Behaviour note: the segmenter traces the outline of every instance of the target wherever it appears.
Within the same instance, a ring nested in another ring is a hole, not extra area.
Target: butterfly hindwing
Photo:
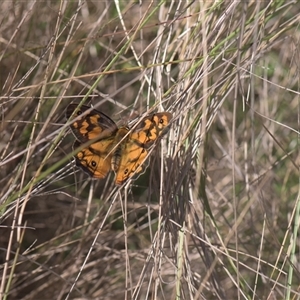
[[[116,185],[120,185],[124,183],[127,179],[132,177],[135,173],[136,174],[142,173],[145,167],[145,160],[147,156],[148,152],[145,148],[141,147],[140,145],[133,141],[128,141],[125,145],[120,159],[119,166],[116,173],[115,181]]]
[[[111,169],[112,147],[113,147],[114,139],[104,139],[106,140],[101,140],[94,143],[82,149],[75,155],[76,165],[92,177],[100,179],[104,178]],[[79,141],[75,141],[74,146],[73,145],[74,150],[78,148],[82,145]]]

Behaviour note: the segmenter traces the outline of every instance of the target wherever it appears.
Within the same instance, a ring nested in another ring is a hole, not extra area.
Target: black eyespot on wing
[[[97,167],[97,163],[95,161],[91,161],[91,165],[93,168]]]

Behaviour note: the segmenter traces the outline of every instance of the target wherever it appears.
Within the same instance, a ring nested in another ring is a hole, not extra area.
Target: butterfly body
[[[117,132],[115,138],[115,150],[112,157],[111,164],[111,169],[115,172],[117,172],[119,168],[120,163],[123,151],[129,139],[128,136],[129,129],[125,127],[121,127]]]
[[[73,149],[81,148],[75,156],[76,165],[82,169],[91,176],[100,179],[105,177],[111,169],[116,173],[115,182],[118,186],[122,184],[136,173],[141,173],[143,169],[142,166],[146,158],[150,148],[160,135],[162,135],[172,117],[172,114],[165,112],[154,114],[143,119],[135,126],[131,130],[127,127],[122,127],[118,128],[114,121],[103,113],[87,106],[82,106],[74,115],[74,121],[70,127],[77,140],[75,141]],[[71,104],[67,107],[66,114],[68,120],[77,108],[77,104]]]

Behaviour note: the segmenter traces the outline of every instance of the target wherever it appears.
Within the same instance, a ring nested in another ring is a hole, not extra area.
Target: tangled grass
[[[299,153],[299,7],[294,2],[276,1],[93,1],[16,1],[1,1],[0,32],[1,91],[0,190],[1,299],[299,299],[299,270]],[[173,115],[169,132],[153,150],[146,173],[121,188],[115,186],[112,173],[104,180],[93,180],[74,166],[71,149],[74,140],[65,117],[65,108],[72,102],[90,104],[107,114],[121,125],[152,111],[170,111]]]

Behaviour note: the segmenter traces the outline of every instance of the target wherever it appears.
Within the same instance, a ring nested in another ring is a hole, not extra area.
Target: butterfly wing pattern
[[[169,123],[170,119],[172,118],[172,114],[166,112],[154,114],[141,120],[138,124],[132,131],[129,136],[122,148],[119,165],[116,171],[116,176],[115,183],[119,185],[123,184],[128,178],[133,176],[136,173],[141,173],[143,170],[143,166],[146,167],[144,163],[149,151],[149,149],[153,144],[164,132],[164,130]]]
[[[172,117],[171,113],[165,112],[154,114],[146,117],[130,130],[128,127],[122,127],[118,128],[114,121],[103,113],[87,106],[83,106],[73,115],[77,108],[77,104],[71,104],[67,107],[66,114],[67,120],[72,116],[73,123],[71,123],[70,127],[76,139],[73,148],[76,149],[80,148],[78,153],[75,156],[76,165],[91,176],[99,179],[104,178],[111,169],[116,173],[115,184],[119,185],[123,184],[126,180],[134,175],[143,171],[143,164],[146,158],[150,148],[159,137],[163,134]],[[84,146],[85,142],[88,145]]]
[[[72,149],[82,148],[75,156],[76,165],[91,176],[100,179],[104,178],[110,170],[111,160],[112,155],[111,151],[114,143],[114,136],[118,129],[114,121],[101,112],[94,109],[93,110],[88,106],[81,106],[73,116],[74,120],[70,127],[76,139]],[[67,119],[70,118],[77,107],[77,104],[71,104],[67,107],[66,114]],[[85,143],[89,142],[91,139],[96,141],[86,147],[80,147]]]
[[[83,143],[93,139],[101,140],[112,136],[117,132],[118,128],[114,121],[108,117],[108,116],[101,112],[84,105],[79,108],[74,115],[73,114],[78,106],[77,104],[71,104],[67,107],[66,114],[66,118],[68,119],[73,115],[74,121],[70,126],[71,129],[77,140]]]

